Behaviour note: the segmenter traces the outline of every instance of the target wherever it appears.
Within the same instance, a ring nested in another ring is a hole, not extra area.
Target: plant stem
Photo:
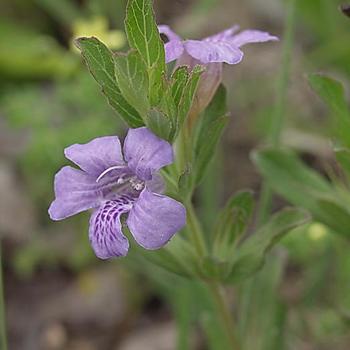
[[[276,89],[276,100],[272,117],[271,124],[267,139],[268,143],[275,147],[279,147],[280,143],[281,132],[283,127],[285,114],[290,71],[291,71],[291,59],[294,40],[294,34],[296,19],[296,0],[289,0],[287,11],[287,17],[285,27],[285,33],[283,41],[284,42],[282,54],[282,62]],[[267,220],[270,212],[272,200],[272,191],[269,185],[265,181],[262,187],[259,206],[258,219],[258,225],[264,224]]]
[[[234,320],[227,304],[224,297],[222,288],[219,284],[214,281],[208,281],[207,284],[212,296],[215,303],[216,311],[219,317],[228,339],[230,346],[230,350],[240,350],[241,348],[238,340],[236,336],[236,329]]]
[[[202,257],[206,255],[207,253],[207,248],[206,244],[201,227],[194,209],[193,205],[190,201],[186,206],[187,210],[187,220],[189,229],[190,237],[194,245],[199,256]]]
[[[2,269],[2,262],[1,243],[1,239],[0,241],[0,350],[7,350],[6,326],[5,319],[5,309],[4,290],[3,276]]]

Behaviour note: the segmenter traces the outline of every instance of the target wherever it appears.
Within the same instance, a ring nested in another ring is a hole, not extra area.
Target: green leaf
[[[189,77],[188,67],[186,66],[182,66],[177,68],[174,72],[171,77],[171,93],[173,97],[174,102],[176,106],[179,106],[181,102],[183,96],[183,92],[186,85],[188,81]]]
[[[168,90],[163,95],[161,103],[162,108],[168,116],[172,124],[172,131],[170,137],[170,141],[172,141],[176,138],[182,127],[189,113],[195,94],[198,84],[200,76],[203,71],[203,67],[197,66],[189,73],[189,72],[187,67],[180,67],[176,69],[171,78]]]
[[[348,209],[350,204],[350,202],[338,202],[334,199],[322,198],[317,198],[318,209],[314,215],[317,220],[324,223],[336,232],[350,239],[350,214]]]
[[[127,14],[125,22],[126,31],[130,46],[138,51],[145,62],[149,76],[149,90],[151,105],[156,106],[160,101],[163,91],[163,76],[166,70],[165,59],[164,44],[160,37],[160,36],[155,19],[151,0],[129,0],[127,8]]]
[[[189,163],[185,165],[185,169],[184,170],[180,176],[178,182],[178,191],[183,201],[188,201],[192,195],[193,193],[193,180],[192,171],[193,173],[192,167],[190,163]]]
[[[322,193],[332,192],[331,185],[320,175],[315,171],[303,164],[293,152],[285,150],[269,149],[265,149],[252,154],[252,160],[265,178],[275,191],[283,196],[293,204],[302,206],[312,211],[316,209],[317,205],[315,201],[316,196]]]
[[[140,55],[137,51],[130,51],[127,55],[117,54],[114,56],[115,62],[115,74],[118,85],[125,99],[138,111],[141,116],[145,119],[150,107],[147,94],[149,82],[146,67]]]
[[[303,210],[295,208],[287,208],[274,215],[267,224],[245,240],[238,246],[232,259],[230,272],[227,277],[227,282],[235,282],[240,281],[250,276],[259,270],[263,266],[266,254],[283,236],[293,229],[306,223],[309,219],[309,215]]]
[[[171,142],[170,135],[171,135],[172,125],[170,119],[163,112],[156,108],[152,108],[149,112],[146,120],[146,124],[148,128],[161,138],[170,142]]]
[[[226,90],[223,85],[221,85],[215,95],[212,101],[201,117],[201,121],[199,124],[197,131],[197,135],[195,143],[195,161],[196,181],[197,185],[201,181],[210,162],[213,156],[223,130],[229,119],[227,116],[226,105]]]
[[[171,77],[169,89],[170,89],[167,94],[169,99],[172,101],[168,103],[168,114],[170,115],[172,122],[174,126],[174,130],[173,139],[175,139],[177,135],[180,130],[179,125],[179,117],[181,109],[182,101],[184,97],[185,88],[188,83],[190,74],[189,76],[188,68],[183,66],[184,67],[178,67],[174,72]]]
[[[117,82],[115,74],[115,64],[112,52],[101,42],[95,37],[87,38],[83,37],[76,40],[76,46],[80,49],[84,59],[91,73],[102,89],[102,91],[107,98],[110,104],[130,127],[138,127],[144,125],[144,122],[139,114],[126,100],[123,96]]]
[[[181,97],[177,105],[175,99],[175,103],[178,107],[178,117],[177,115],[178,123],[177,121],[178,128],[178,132],[181,129],[188,115],[192,105],[199,82],[200,77],[204,70],[202,66],[197,65],[192,70],[186,84],[183,88]]]
[[[345,146],[350,147],[350,111],[346,101],[344,93],[344,89],[341,83],[334,79],[325,75],[317,74],[310,74],[309,77],[309,81],[311,86],[328,106],[331,110],[334,121],[334,132],[336,136],[339,140]]]
[[[350,200],[345,200],[347,193],[343,193],[343,196],[338,195],[338,190],[315,171],[309,168],[300,161],[294,153],[282,150],[270,149],[266,149],[253,154],[253,161],[274,191],[280,194],[294,205],[303,207],[309,210],[315,219],[325,224],[339,234],[349,238],[350,236],[350,212],[348,211]]]
[[[232,249],[237,242],[237,241],[245,232],[253,213],[254,205],[254,199],[252,191],[241,191],[231,197],[225,207],[220,214],[217,221],[213,253],[215,257],[220,258],[220,260],[225,260],[232,251]]]

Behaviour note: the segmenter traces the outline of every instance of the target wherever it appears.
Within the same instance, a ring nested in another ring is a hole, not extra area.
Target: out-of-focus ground
[[[73,143],[86,141],[97,136],[124,132],[124,126],[108,106],[78,55],[71,48],[70,40],[74,21],[81,17],[88,21],[97,14],[109,19],[111,28],[121,29],[124,15],[124,0],[85,1],[1,0],[0,7],[0,234],[3,240],[5,287],[10,350],[140,350],[174,350],[178,331],[173,317],[177,306],[169,303],[166,290],[157,281],[158,270],[143,270],[133,257],[105,263],[95,258],[88,244],[87,231],[88,213],[62,222],[50,222],[46,210],[53,198],[53,176],[64,163],[63,148]],[[324,163],[332,160],[327,136],[327,112],[307,84],[305,73],[324,71],[339,77],[346,85],[350,74],[348,37],[350,32],[350,23],[337,9],[339,1],[301,0],[298,9],[298,17],[290,80],[289,101],[282,143],[297,149],[311,166],[322,171]],[[258,193],[262,180],[249,159],[249,153],[263,142],[274,100],[276,78],[280,68],[282,42],[244,47],[245,59],[241,64],[225,68],[224,80],[229,92],[229,103],[232,116],[218,155],[199,196],[198,206],[209,213],[208,192],[216,194],[220,205],[235,190],[251,187]],[[333,274],[325,267],[310,272],[310,259],[297,257],[310,254],[292,252],[283,281],[279,287],[278,300],[282,299],[287,304],[287,341],[283,348],[293,350],[345,350],[350,348],[349,309],[345,307],[337,314],[337,308],[343,306],[340,298],[334,306],[320,281],[323,277],[331,283]],[[274,0],[172,0],[157,0],[155,6],[158,22],[171,25],[183,37],[197,38],[214,33],[237,23],[243,28],[254,28],[268,31],[282,38],[286,7],[284,1]],[[192,337],[193,349],[206,349],[203,335],[199,332]],[[317,242],[315,259],[322,258],[324,253],[322,243]],[[350,264],[344,267],[344,276],[350,275]],[[275,207],[284,205],[283,200],[276,198]],[[304,297],[311,287],[319,291]],[[309,287],[310,275],[315,284]],[[175,292],[182,293],[180,284]],[[344,286],[350,283],[344,278]]]

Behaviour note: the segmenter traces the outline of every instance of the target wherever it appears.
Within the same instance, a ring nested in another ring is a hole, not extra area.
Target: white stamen
[[[123,177],[120,177],[117,181],[118,186],[120,184],[122,184],[126,182],[126,179]]]
[[[143,189],[143,184],[135,184],[134,186],[135,190],[139,191]]]
[[[124,166],[112,166],[101,173],[96,180],[96,183],[98,183],[101,179],[103,177],[108,173],[113,170],[120,169],[122,169],[126,167]],[[121,179],[117,179],[119,180],[117,181],[122,180],[121,184],[122,183],[124,182],[124,179],[120,178]]]
[[[131,185],[132,188],[137,191],[141,191],[144,187],[144,182],[140,182],[142,181],[135,179],[137,178],[131,178],[129,181]]]

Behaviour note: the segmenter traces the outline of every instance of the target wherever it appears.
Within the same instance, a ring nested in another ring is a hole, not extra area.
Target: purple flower
[[[238,26],[234,26],[215,35],[206,38],[202,40],[183,40],[166,25],[158,26],[160,33],[165,35],[169,40],[165,45],[166,63],[177,60],[176,66],[188,65],[191,68],[198,64],[205,66],[206,70],[202,75],[197,91],[196,98],[189,117],[198,115],[209,104],[222,80],[222,63],[237,64],[242,61],[244,55],[240,48],[246,44],[279,40],[278,38],[269,34],[269,33],[256,30],[246,30],[236,34],[239,28]]]
[[[49,209],[49,214],[52,220],[60,220],[89,209],[93,209],[90,221],[89,236],[90,242],[97,256],[102,259],[107,259],[113,257],[125,256],[129,248],[129,242],[122,232],[121,215],[128,213],[126,223],[131,233],[138,244],[147,249],[157,249],[165,245],[172,237],[178,231],[186,224],[186,211],[182,204],[169,197],[159,194],[163,189],[163,180],[157,172],[163,167],[173,162],[173,150],[169,143],[157,137],[146,128],[142,127],[135,129],[130,129],[125,140],[122,154],[121,144],[117,136],[110,136],[97,138],[86,144],[75,144],[65,149],[65,156],[81,168],[81,170],[68,166],[63,167],[55,176],[55,199]]]
[[[165,45],[166,61],[167,63],[180,58],[183,55],[189,55],[200,64],[219,63],[237,64],[242,60],[244,55],[240,48],[249,43],[255,43],[271,41],[276,41],[278,38],[269,34],[269,33],[256,30],[246,30],[236,34],[239,28],[238,26],[234,26],[215,35],[206,38],[202,40],[183,40],[166,25],[158,26],[160,33],[166,35],[169,41]]]

